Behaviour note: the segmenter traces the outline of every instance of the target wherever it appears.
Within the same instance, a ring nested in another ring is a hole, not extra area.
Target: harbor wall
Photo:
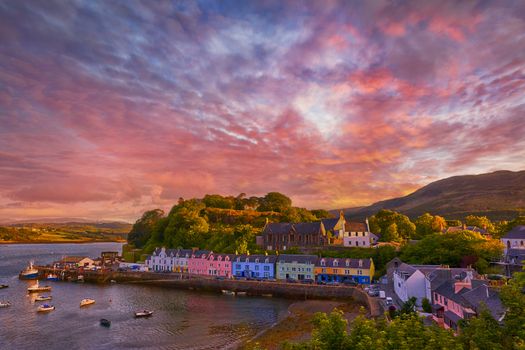
[[[319,299],[332,299],[353,301],[365,306],[369,311],[370,316],[376,317],[382,315],[383,311],[380,304],[376,298],[372,298],[360,287],[322,285],[279,282],[280,281],[269,282],[226,279],[216,279],[205,276],[171,273],[144,272],[96,271],[60,270],[44,267],[38,267],[41,277],[53,272],[62,279],[68,281],[76,281],[81,274],[85,282],[96,283],[108,283],[113,280],[118,283],[133,283],[151,285],[163,287],[202,291],[219,292],[226,290],[237,292],[244,292],[248,295],[259,296],[270,296],[287,298],[296,300]]]

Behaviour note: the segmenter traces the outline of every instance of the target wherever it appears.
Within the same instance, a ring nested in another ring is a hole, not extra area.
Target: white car
[[[393,304],[393,299],[390,297],[386,297],[386,301],[385,302],[387,306],[388,306]]]

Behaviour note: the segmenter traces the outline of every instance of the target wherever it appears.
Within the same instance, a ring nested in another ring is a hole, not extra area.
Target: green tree
[[[136,221],[128,235],[128,242],[138,248],[141,248],[145,246],[147,242],[151,237],[155,227],[160,220],[164,217],[164,212],[160,209],[155,209],[153,210],[147,211],[143,214],[141,218]]]
[[[261,201],[260,205],[258,209],[260,211],[268,211],[283,212],[291,207],[292,202],[290,198],[278,192],[270,192],[263,197]]]
[[[428,213],[425,213],[417,218],[414,223],[415,223],[416,229],[416,237],[420,239],[421,238],[430,234],[434,233],[433,225],[434,217]]]
[[[503,329],[486,308],[481,311],[479,315],[461,323],[461,330],[459,338],[465,349],[488,350],[502,350],[507,348],[502,344],[503,336]]]
[[[480,216],[470,215],[465,218],[465,222],[467,226],[475,226],[479,228],[485,229],[489,232],[494,232],[495,228],[493,223],[490,220],[490,219],[485,216]]]
[[[209,227],[207,220],[201,216],[201,213],[205,207],[204,204],[196,200],[186,200],[181,203],[173,207],[169,215],[169,222],[164,232],[164,244],[169,247],[197,247],[202,245],[204,240],[204,234],[208,233]]]
[[[326,210],[322,209],[313,209],[315,210],[311,210],[311,213],[318,219],[332,218],[335,216]]]
[[[504,321],[504,339],[509,340],[511,344],[506,346],[508,349],[525,350],[525,272],[515,272],[509,284],[502,288],[501,299],[506,308],[506,311]]]
[[[207,207],[212,208],[233,209],[235,205],[235,198],[231,197],[224,197],[220,195],[216,194],[214,194],[208,195],[208,194],[204,196],[203,201],[206,206]]]
[[[316,313],[313,320],[314,330],[312,333],[312,342],[315,348],[336,350],[339,349],[346,349],[346,340],[347,334],[346,330],[347,326],[347,321],[343,316],[343,312],[335,308],[329,315],[325,313]]]
[[[392,236],[396,237],[396,240],[407,240],[415,236],[416,227],[407,216],[401,214],[390,210],[382,209],[368,220],[372,231],[372,232],[381,234],[381,241],[389,241]],[[397,235],[392,235],[393,231],[386,233],[387,229],[393,224],[395,224]]]
[[[387,228],[382,236],[382,239],[386,241],[393,242],[397,242],[401,240],[400,236],[397,229],[397,224],[395,223],[391,223]]]
[[[430,302],[428,298],[423,298],[422,301],[422,307],[423,311],[427,313],[431,313],[432,311],[431,303]]]

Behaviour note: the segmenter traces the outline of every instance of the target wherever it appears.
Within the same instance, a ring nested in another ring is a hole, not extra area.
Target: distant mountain
[[[487,216],[493,220],[512,219],[517,215],[525,212],[525,170],[516,172],[508,171],[498,171],[491,173],[475,175],[456,176],[433,182],[406,196],[378,202],[366,207],[342,209],[350,218],[361,219],[374,214],[381,209],[389,209],[397,211],[414,218],[426,212],[436,215],[441,215],[448,219],[461,219],[470,214]]]

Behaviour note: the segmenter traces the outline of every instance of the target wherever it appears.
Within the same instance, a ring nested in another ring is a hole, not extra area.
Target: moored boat
[[[8,288],[10,286],[3,284],[1,284],[0,287],[0,289]]]
[[[35,298],[35,302],[44,301],[52,300],[52,296],[38,296]]]
[[[80,303],[80,307],[83,307],[94,304],[95,302],[95,300],[94,299],[90,299],[86,298],[87,299],[82,299]]]
[[[48,312],[56,310],[54,309],[56,308],[52,305],[44,304],[45,305],[41,305],[37,308],[37,312]]]
[[[135,312],[135,317],[137,318],[141,318],[148,317],[152,316],[153,312],[153,311],[148,310],[145,310],[141,311]]]
[[[110,321],[106,319],[100,319],[100,325],[108,328],[111,326],[111,321]]]
[[[43,292],[47,291],[51,291],[51,287],[49,286],[40,286],[38,280],[37,280],[35,285],[32,286],[27,289],[29,293]]]
[[[79,283],[84,283],[84,276],[82,275],[78,275],[76,282]]]
[[[241,291],[240,292],[236,292],[236,295],[241,296],[246,296],[247,294],[247,292]]]
[[[235,292],[234,291],[226,290],[222,290],[222,293],[226,295],[230,295],[234,296],[235,294]]]
[[[20,272],[19,277],[21,279],[37,279],[38,277],[38,273],[39,273],[38,269],[34,268],[33,263],[33,261],[30,261],[29,264],[30,265]]]
[[[4,301],[6,302],[0,302],[0,308],[5,308],[11,306],[11,303],[8,301]]]
[[[51,281],[59,281],[59,277],[55,274],[49,274],[46,276],[46,280]]]

